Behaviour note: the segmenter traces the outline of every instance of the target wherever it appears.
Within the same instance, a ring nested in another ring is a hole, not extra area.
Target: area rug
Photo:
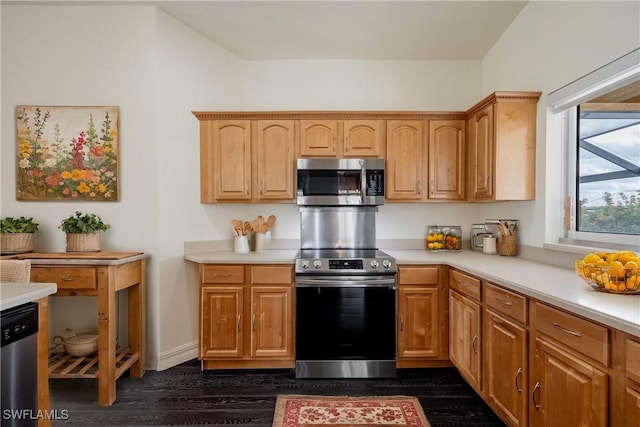
[[[344,427],[351,426],[364,427],[369,426],[420,427],[430,427],[417,398],[406,396],[386,396],[364,397],[292,395],[278,395],[276,405],[273,427],[302,427],[319,425]]]

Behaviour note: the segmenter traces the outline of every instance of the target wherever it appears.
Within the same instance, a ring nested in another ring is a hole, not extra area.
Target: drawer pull
[[[472,349],[473,351],[477,356],[478,352],[477,348],[476,343],[478,339],[478,336],[479,335],[475,334],[472,340]]]
[[[403,332],[403,317],[401,313],[400,316],[400,332]]]
[[[518,369],[515,375],[515,385],[516,391],[520,394],[522,394],[522,390],[523,391],[519,384],[519,382],[518,380],[522,373],[522,368],[518,368]]]
[[[497,301],[507,306],[511,306],[513,305],[512,302],[505,300],[499,297],[495,297],[496,301]]]
[[[532,398],[533,404],[536,410],[540,409],[540,405],[537,403],[536,399],[536,395],[537,391],[541,388],[541,386],[539,382],[536,382],[532,394]]]
[[[558,329],[563,332],[577,337],[581,337],[581,334],[578,332],[567,329],[563,327],[559,324],[557,322],[553,322],[552,325],[557,329]]]
[[[64,281],[72,281],[72,277],[69,275],[63,275],[62,277],[61,275],[61,280]]]
[[[462,281],[458,279],[456,279],[456,283],[460,286],[467,287],[468,285],[467,283]]]
[[[213,276],[216,277],[230,277],[231,275],[231,273],[214,273]]]
[[[35,281],[39,281],[42,280],[42,274],[39,274],[39,273],[35,275]]]

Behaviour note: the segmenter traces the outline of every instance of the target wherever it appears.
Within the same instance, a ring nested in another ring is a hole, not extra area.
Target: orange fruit
[[[622,252],[621,252],[618,258],[618,260],[625,264],[629,261],[635,260],[638,258],[636,253],[635,253],[631,251],[624,251]]]
[[[636,269],[638,268],[638,264],[636,261],[630,260],[624,264],[624,268],[627,269]]]
[[[609,270],[609,274],[614,277],[623,278],[624,278],[626,274],[626,270],[624,268],[623,264],[619,261],[613,261],[609,263],[610,268]]]

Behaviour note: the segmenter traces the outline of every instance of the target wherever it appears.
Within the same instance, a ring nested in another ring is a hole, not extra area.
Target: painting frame
[[[16,128],[16,200],[21,201],[119,201],[120,194],[119,153],[119,106],[52,106],[18,105],[15,110]]]

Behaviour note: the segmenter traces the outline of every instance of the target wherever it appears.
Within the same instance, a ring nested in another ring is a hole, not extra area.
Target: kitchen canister
[[[270,248],[271,242],[271,231],[268,231],[264,233],[256,233],[255,236],[255,251],[258,252],[262,252]]]
[[[483,238],[483,253],[488,254],[496,254],[497,252],[496,244],[497,240],[495,236],[491,235],[485,235]]]
[[[517,256],[517,235],[504,235],[500,237],[500,241],[498,245],[498,251],[499,255],[504,256]]]
[[[245,254],[249,252],[249,248],[248,239],[246,235],[243,235],[239,236],[235,236],[234,239],[234,253],[239,254]]]

